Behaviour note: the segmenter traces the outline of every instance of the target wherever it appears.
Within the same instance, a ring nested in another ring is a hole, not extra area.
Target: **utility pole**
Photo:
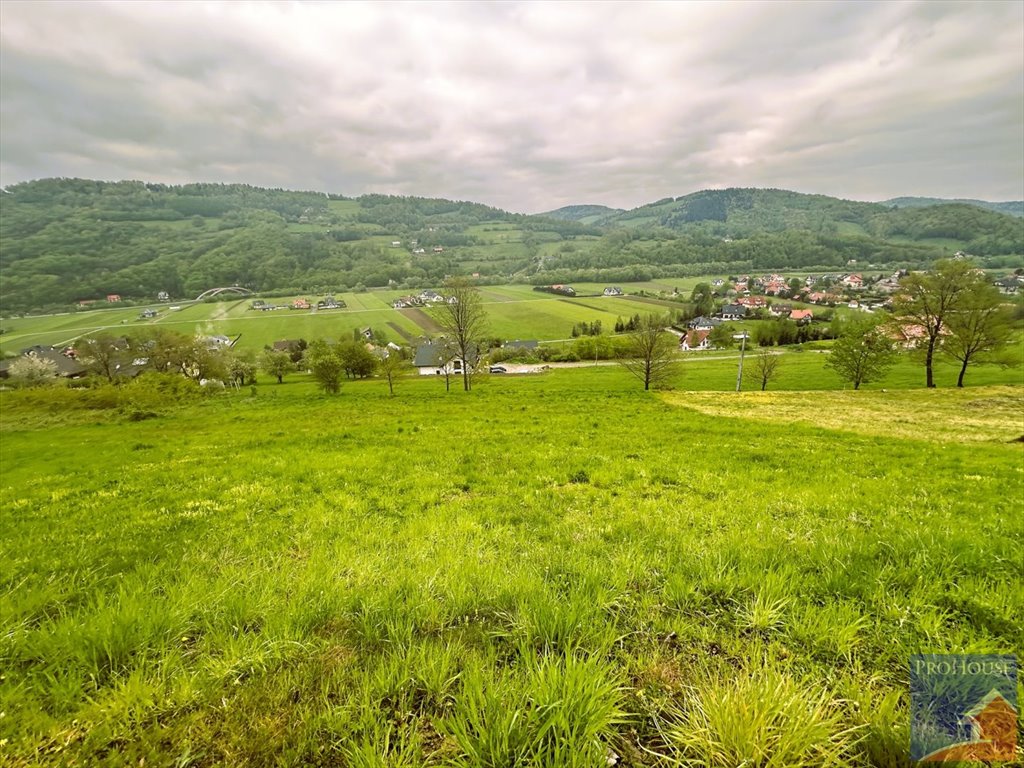
[[[741,354],[739,360],[736,387],[736,392],[740,392],[741,390],[743,363],[745,348],[745,342],[748,334],[745,331],[744,333],[733,336],[734,339],[741,339]]]

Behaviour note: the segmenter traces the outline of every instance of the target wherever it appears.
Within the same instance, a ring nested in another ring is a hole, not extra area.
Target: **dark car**
[[[507,373],[507,369],[503,366],[498,365],[490,366],[489,371],[492,374],[502,374]]]

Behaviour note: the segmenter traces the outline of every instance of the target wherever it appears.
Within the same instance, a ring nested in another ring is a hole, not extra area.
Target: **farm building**
[[[453,352],[452,348],[443,342],[431,342],[417,347],[413,363],[420,375],[462,375],[467,362]],[[472,353],[468,362],[471,368],[476,364],[478,356]]]

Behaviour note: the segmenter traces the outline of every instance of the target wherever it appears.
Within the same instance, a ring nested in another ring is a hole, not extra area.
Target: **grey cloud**
[[[1012,3],[692,3],[224,4],[23,3],[7,0],[0,29],[0,182],[6,184],[46,175],[232,181],[357,194],[375,191],[475,199],[519,211],[538,211],[569,203],[594,202],[626,207],[712,185],[768,185],[861,198],[917,194],[997,198],[1024,197],[1024,6]]]

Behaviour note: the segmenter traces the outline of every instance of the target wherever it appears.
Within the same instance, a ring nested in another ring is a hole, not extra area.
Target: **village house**
[[[294,300],[291,304],[289,309],[298,310],[305,310],[311,308],[310,302],[307,299],[301,298]]]
[[[279,352],[284,352],[297,357],[306,347],[306,342],[301,339],[276,340],[272,346],[273,350]]]
[[[139,318],[142,319],[149,319],[153,318],[157,316],[157,311],[153,309],[145,309],[140,313]]]
[[[710,348],[710,343],[709,338],[710,334],[710,330],[689,330],[681,339],[679,346],[681,351],[705,350]]]
[[[701,316],[691,320],[688,324],[688,328],[691,329],[701,331],[709,331],[723,323],[722,319]]]
[[[723,306],[719,314],[723,320],[738,320],[744,318],[746,315],[746,309],[744,306],[737,304],[728,304]]]
[[[603,293],[604,296],[622,296],[623,292],[621,288],[617,286],[610,286],[604,288]]]
[[[87,371],[85,367],[77,361],[75,351],[72,347],[60,348],[37,345],[23,350],[20,357],[28,357],[53,363],[55,377],[74,379],[80,378],[86,375]],[[9,377],[9,367],[20,358],[11,358],[0,361],[0,379],[5,379]]]
[[[468,362],[454,352],[453,348],[447,345],[442,341],[425,343],[417,347],[413,362],[413,366],[417,369],[419,375],[462,375],[468,363],[471,369],[477,363],[477,357],[475,353],[470,355]]]
[[[215,335],[203,337],[199,337],[199,341],[209,350],[231,349],[242,335],[240,334],[233,339],[225,335]]]
[[[765,296],[757,296],[746,296],[736,299],[735,304],[752,309],[762,308],[768,305]]]
[[[809,324],[813,319],[813,311],[808,309],[793,309],[789,315],[789,319],[801,324]]]
[[[848,274],[842,278],[841,283],[843,286],[851,290],[859,290],[863,288],[863,279],[861,274]]]
[[[901,347],[907,349],[913,349],[928,340],[928,333],[925,327],[910,323],[894,324],[883,326],[885,335]],[[940,331],[940,336],[946,336],[950,333],[944,326]]]
[[[157,300],[163,302],[169,301],[170,299],[169,293],[166,291],[160,291],[157,295]]]
[[[109,303],[117,303],[122,301],[122,297],[117,294],[110,294],[106,296],[106,301]]]
[[[770,314],[775,317],[788,317],[793,310],[792,306],[787,304],[773,304],[769,309]]]
[[[1012,295],[1017,293],[1022,282],[1020,277],[1015,275],[1010,275],[995,282],[996,286],[1002,294]]]

